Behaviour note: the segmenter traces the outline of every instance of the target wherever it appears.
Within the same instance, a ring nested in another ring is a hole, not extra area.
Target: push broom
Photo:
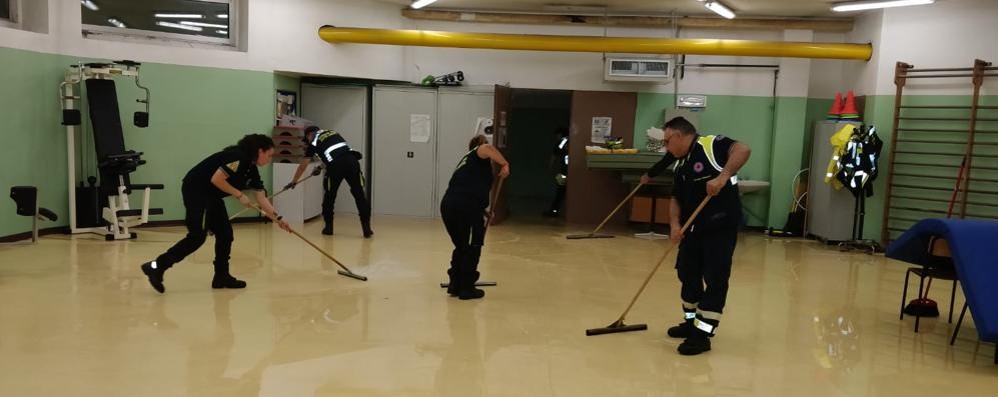
[[[677,245],[674,241],[666,250],[658,262],[647,277],[632,299],[627,307],[616,321],[606,327],[601,328],[587,329],[585,334],[588,336],[644,330],[647,330],[647,324],[639,324],[625,325],[624,320],[638,298],[659,268],[664,263],[668,256]],[[681,236],[695,219],[708,202],[712,196],[707,195],[695,210],[679,232]]]
[[[590,233],[582,234],[567,235],[566,239],[579,239],[602,238],[613,238],[616,236],[605,234],[596,234],[616,213],[631,197],[635,195],[644,184],[643,183],[639,183],[628,196],[624,198],[610,214]]]
[[[295,230],[289,228],[290,232],[311,246],[331,260],[343,269],[336,272],[341,275],[363,281],[367,281],[369,279],[365,276],[359,275],[353,272],[334,257],[310,241]],[[256,204],[251,202],[251,207],[262,213],[266,213]]]
[[[497,201],[503,185],[504,185],[505,177],[500,179],[500,180],[496,189],[496,193],[494,196],[494,200],[490,202],[493,203],[490,209],[486,223],[484,229],[483,236],[491,224],[494,214],[494,208]],[[475,283],[475,287],[490,286],[497,286],[497,282],[491,281],[479,281]],[[440,283],[440,288],[449,288],[449,283]]]

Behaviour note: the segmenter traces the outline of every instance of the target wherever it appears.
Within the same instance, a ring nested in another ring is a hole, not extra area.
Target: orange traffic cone
[[[830,110],[828,111],[827,120],[835,121],[841,119],[842,107],[842,94],[839,92],[837,92],[835,99]]]
[[[859,115],[855,105],[854,94],[852,90],[848,91],[844,106],[843,106],[841,114],[841,119],[846,120],[859,120]]]

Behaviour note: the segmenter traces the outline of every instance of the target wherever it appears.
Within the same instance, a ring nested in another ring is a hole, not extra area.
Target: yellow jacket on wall
[[[836,190],[840,190],[845,186],[837,179],[833,177],[839,170],[839,160],[852,136],[856,127],[852,125],[846,125],[831,137],[829,141],[833,148],[832,156],[827,167],[824,182],[832,185]]]

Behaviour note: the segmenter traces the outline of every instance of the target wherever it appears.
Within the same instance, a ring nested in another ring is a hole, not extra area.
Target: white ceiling
[[[697,15],[712,16],[716,15],[704,7],[702,2],[695,0],[440,0],[423,9],[455,9],[536,12],[573,13],[563,8],[584,7],[576,13],[594,12],[600,13],[604,9],[610,13],[665,14],[675,11],[681,15]],[[720,0],[732,9],[739,15],[761,17],[851,17],[856,13],[838,13],[830,11],[831,4],[840,0]],[[380,0],[386,2],[402,5],[410,5],[412,0]],[[588,7],[596,7],[593,11]]]

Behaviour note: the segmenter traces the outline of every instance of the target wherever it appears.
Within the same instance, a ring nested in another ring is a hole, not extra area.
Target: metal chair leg
[[[969,306],[965,303],[962,310],[950,341],[950,345],[954,345],[956,339],[958,335],[963,319],[968,307]]]
[[[957,284],[957,280],[954,280],[952,289],[951,294],[950,308],[949,311],[948,321],[951,325],[952,322],[953,312],[955,297],[955,292]]]
[[[907,291],[909,283],[909,280],[911,272],[911,267],[906,272],[905,280],[904,284],[903,291],[901,306],[899,317],[899,320],[903,320],[904,310],[906,302]]]
[[[920,279],[919,290],[918,299],[921,299],[923,295],[924,283],[925,277],[920,275]],[[916,320],[915,325],[914,332],[917,333],[919,332],[920,320],[921,316],[920,315],[916,315]]]

